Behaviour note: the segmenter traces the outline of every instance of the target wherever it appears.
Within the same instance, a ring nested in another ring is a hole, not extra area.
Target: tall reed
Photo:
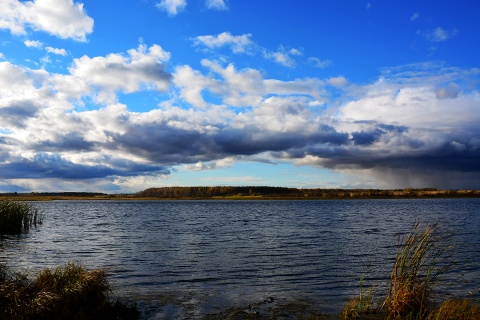
[[[10,235],[28,232],[31,227],[42,223],[42,215],[38,211],[38,209],[31,205],[26,203],[18,202],[7,200],[2,200],[0,203],[0,235]]]
[[[397,316],[422,319],[426,316],[430,306],[432,291],[437,283],[441,275],[444,274],[451,265],[444,261],[447,251],[451,249],[451,245],[449,245],[449,238],[444,233],[440,232],[438,223],[427,225],[422,231],[418,222],[413,225],[411,232],[404,235],[399,241],[400,246],[397,252],[395,261],[391,275],[391,279],[387,297],[384,303],[384,306],[392,318]]]

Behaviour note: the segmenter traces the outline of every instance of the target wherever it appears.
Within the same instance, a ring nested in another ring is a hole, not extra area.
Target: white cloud
[[[229,46],[233,53],[244,53],[249,51],[253,47],[253,42],[250,40],[251,34],[245,34],[237,36],[233,36],[228,32],[224,32],[215,36],[209,35],[199,36],[193,39],[196,45],[203,45],[210,49],[219,48],[225,46]]]
[[[155,6],[161,10],[166,11],[169,16],[173,16],[177,15],[180,11],[184,10],[187,4],[187,0],[162,0]]]
[[[58,55],[66,56],[67,54],[66,50],[62,48],[55,48],[48,46],[44,48],[48,53],[52,53]],[[35,40],[25,40],[24,42],[25,46],[40,49],[42,49],[44,45],[41,41]]]
[[[194,70],[189,66],[180,66],[176,68],[173,79],[174,82],[177,87],[180,88],[180,96],[188,103],[196,107],[205,108],[207,105],[202,96],[202,91],[208,88],[215,88],[217,85],[215,80],[202,75],[199,71]]]
[[[321,69],[326,68],[334,64],[333,63],[333,62],[329,60],[321,60],[315,57],[310,57],[309,56],[308,61],[313,67]]]
[[[206,6],[208,9],[217,10],[227,10],[228,8],[228,7],[224,0],[206,0]]]
[[[40,103],[42,103],[44,97],[48,97],[48,93],[37,88],[37,87],[41,87],[45,80],[45,71],[37,70],[39,71],[31,71],[17,66],[9,62],[0,62],[0,106],[7,106],[16,101],[25,101],[35,99]]]
[[[200,161],[192,165],[188,164],[181,167],[180,170],[195,171],[201,171],[227,168],[233,166],[235,163],[236,158],[234,157],[228,157],[223,159],[205,162]]]
[[[35,40],[25,40],[24,42],[25,46],[30,47],[37,48],[41,48],[43,47],[43,43],[41,41]]]
[[[461,92],[462,91],[459,85],[458,85],[454,83],[450,83],[448,86],[444,86],[437,89],[436,90],[436,95],[437,99],[448,99],[457,98]]]
[[[46,47],[45,50],[50,53],[56,54],[57,55],[66,56],[67,54],[66,50],[62,48],[60,48]]]
[[[450,130],[466,126],[471,126],[480,121],[480,113],[478,109],[480,96],[475,93],[459,95],[459,86],[451,84],[444,88],[448,92],[443,91],[426,79],[419,79],[419,82],[403,84],[397,82],[393,79],[382,79],[364,89],[364,96],[359,99],[349,102],[342,107],[342,120],[347,121],[377,121],[382,123],[402,125],[414,129],[421,129],[428,128],[432,130],[439,130],[438,134],[444,129],[446,134]]]
[[[265,59],[271,60],[284,66],[291,67],[295,67],[297,63],[297,58],[303,56],[302,49],[292,48],[288,49],[281,45],[279,47],[277,51],[271,51],[266,48],[260,46],[251,40],[252,35],[250,33],[236,36],[228,32],[223,32],[217,35],[206,35],[198,36],[192,39],[195,46],[203,46],[209,49],[216,49],[224,47],[229,47],[233,53],[244,53],[252,55],[259,53],[261,53]],[[332,62],[328,60],[323,61],[315,57],[309,57],[308,62],[316,68],[324,68],[332,65]]]
[[[328,84],[335,87],[343,87],[347,85],[348,85],[349,82],[345,77],[341,76],[337,76],[339,77],[334,77],[327,79]]]
[[[458,34],[458,31],[454,29],[450,31],[448,31],[440,27],[438,27],[432,30],[427,30],[422,33],[425,38],[426,39],[431,42],[436,43],[445,41],[454,37]]]
[[[294,57],[303,55],[303,54],[300,50],[293,48],[289,50],[285,50],[287,49],[281,45],[279,49],[277,52],[271,52],[265,51],[264,53],[264,57],[268,59],[272,60],[279,64],[289,67],[294,67],[296,64]]]
[[[259,106],[265,98],[271,95],[275,95],[294,96],[303,95],[318,102],[325,102],[325,97],[324,82],[317,79],[299,79],[292,81],[283,81],[272,79],[264,79],[262,75],[258,70],[246,68],[238,71],[232,63],[224,67],[217,62],[206,60],[202,60],[202,65],[212,71],[208,76],[203,75],[198,71],[194,70],[189,66],[182,66],[177,68],[174,74],[174,82],[180,89],[180,96],[193,106],[205,108],[208,104],[203,97],[203,92],[208,91],[221,99],[222,103],[236,107],[252,107]]]
[[[38,0],[25,2],[16,0],[3,0],[2,9],[0,12],[0,29],[8,29],[14,34],[26,34],[25,28],[30,28],[36,31],[43,31],[61,38],[68,38],[80,41],[86,41],[86,35],[92,32],[94,23],[93,19],[86,14],[82,3],[75,3],[71,0]]]
[[[165,71],[164,62],[168,61],[170,57],[170,53],[166,52],[159,45],[154,45],[147,49],[145,45],[139,45],[138,49],[134,49],[128,50],[128,56],[117,54],[110,54],[105,57],[96,57],[92,58],[85,56],[78,59],[74,59],[73,65],[69,69],[71,75],[91,86],[100,88],[106,91],[106,97],[109,97],[113,92],[122,91],[129,93],[145,89],[151,89],[163,91],[169,87],[170,79],[170,74]]]
[[[413,21],[417,20],[419,18],[420,14],[417,12],[415,12],[415,13],[411,15],[410,20]]]

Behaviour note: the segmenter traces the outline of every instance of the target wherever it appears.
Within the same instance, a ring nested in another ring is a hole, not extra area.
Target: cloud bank
[[[141,44],[138,48],[103,56],[74,58],[66,75],[18,66],[7,61],[0,62],[0,176],[10,189],[33,188],[42,181],[61,181],[64,187],[70,181],[82,181],[87,185],[101,185],[104,190],[115,186],[123,190],[136,187],[140,178],[146,180],[167,175],[180,165],[184,170],[208,170],[229,166],[237,160],[273,163],[283,162],[328,168],[369,181],[375,181],[374,187],[401,187],[480,188],[480,96],[478,92],[479,69],[450,67],[435,63],[410,65],[382,70],[377,80],[364,84],[356,84],[341,76],[330,78],[303,78],[287,81],[268,78],[259,70],[251,68],[237,69],[233,63],[205,59],[201,61],[201,68],[195,69],[188,65],[169,66],[170,54],[158,45],[146,46]],[[167,94],[170,98],[144,112],[132,112],[118,95],[146,91]],[[214,46],[234,43],[235,37],[199,39]]]

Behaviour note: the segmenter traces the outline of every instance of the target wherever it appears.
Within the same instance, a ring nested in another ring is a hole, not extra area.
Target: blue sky
[[[135,192],[151,187],[205,185],[261,185],[318,188],[404,188],[409,187],[480,188],[480,20],[476,17],[480,6],[473,1],[323,1],[155,0],[101,1],[43,0],[29,1],[1,0],[0,25],[0,192],[63,191]]]

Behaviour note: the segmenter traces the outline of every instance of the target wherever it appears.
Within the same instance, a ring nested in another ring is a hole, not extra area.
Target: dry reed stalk
[[[432,291],[442,274],[444,274],[451,265],[444,263],[445,253],[452,248],[448,243],[449,237],[441,233],[438,223],[427,225],[422,231],[417,221],[412,227],[412,231],[404,235],[399,241],[400,247],[397,253],[391,276],[391,280],[387,297],[384,303],[384,306],[391,317],[404,316],[415,317],[420,319],[425,317],[430,306],[430,300]]]
[[[453,299],[445,301],[432,312],[431,312],[427,318],[427,320],[442,320],[446,319],[465,320],[476,320],[480,319],[480,305],[471,300],[458,300]]]

